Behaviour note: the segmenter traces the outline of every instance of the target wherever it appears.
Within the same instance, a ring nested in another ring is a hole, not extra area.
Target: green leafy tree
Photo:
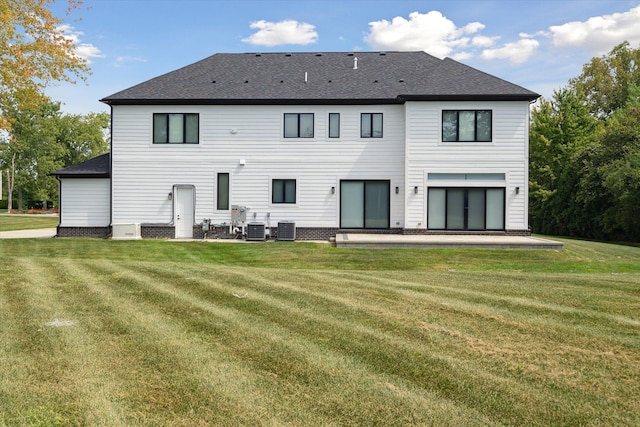
[[[570,80],[570,87],[577,91],[583,97],[593,116],[606,118],[611,116],[617,110],[623,108],[628,98],[630,84],[640,84],[640,48],[633,49],[626,40],[612,49],[608,54],[593,59],[583,66],[582,74]]]
[[[594,140],[594,136],[600,132],[601,127],[598,121],[592,117],[577,93],[569,88],[554,92],[552,100],[542,100],[541,104],[532,113],[530,132],[530,223],[536,232],[555,234],[573,234],[581,229],[580,218],[583,214],[582,207],[575,197],[576,187],[578,183],[580,165],[578,161],[579,156]]]
[[[85,116],[77,115],[62,115],[59,103],[47,102],[34,109],[10,112],[12,124],[10,131],[12,142],[4,146],[2,157],[6,160],[12,159],[15,170],[15,186],[26,194],[30,200],[46,202],[57,199],[58,184],[56,179],[50,175],[51,172],[88,159],[104,153],[108,150],[107,131],[109,127],[109,117],[108,113],[90,114]]]
[[[582,188],[599,189],[601,193],[600,200],[607,199],[607,204],[602,207],[601,218],[602,230],[608,238],[619,240],[634,241],[640,241],[640,86],[632,84],[629,88],[629,94],[625,107],[616,111],[607,123],[606,129],[598,144],[589,157],[589,165],[590,173],[585,173],[582,182]],[[583,192],[588,196],[597,195],[597,191]]]

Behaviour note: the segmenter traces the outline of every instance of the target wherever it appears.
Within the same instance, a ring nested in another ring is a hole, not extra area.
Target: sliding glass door
[[[505,226],[505,188],[429,188],[428,199],[428,228],[436,230],[503,230]]]
[[[340,182],[340,228],[363,228],[380,229],[389,228],[390,218],[390,182],[386,180],[344,180]]]

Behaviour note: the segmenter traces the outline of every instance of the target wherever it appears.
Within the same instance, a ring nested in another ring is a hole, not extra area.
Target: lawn
[[[2,214],[0,217],[0,232],[9,231],[34,229],[49,228],[55,228],[59,222],[59,218],[56,216],[36,214],[26,215],[10,214]]]
[[[254,425],[355,426],[430,425],[445,426],[542,425],[581,426],[640,425],[640,248],[564,239],[565,251],[411,250],[336,249],[328,245],[296,242],[242,243],[175,242],[158,240],[120,241],[86,239],[0,240],[0,425]]]

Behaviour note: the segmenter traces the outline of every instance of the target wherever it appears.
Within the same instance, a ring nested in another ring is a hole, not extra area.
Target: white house
[[[423,52],[362,52],[354,53],[272,53],[218,54],[101,99],[112,108],[112,139],[110,163],[110,224],[114,231],[138,223],[143,237],[202,237],[201,222],[210,220],[216,235],[233,236],[235,228],[250,224],[277,233],[278,225],[294,223],[296,239],[325,239],[342,230],[384,233],[485,233],[528,234],[528,158],[529,104],[540,95],[450,59],[441,60]],[[80,208],[65,200],[73,189],[63,188],[60,233],[68,227],[82,227],[82,221],[66,222],[74,214],[65,212],[65,208]],[[247,220],[239,222],[241,212]]]

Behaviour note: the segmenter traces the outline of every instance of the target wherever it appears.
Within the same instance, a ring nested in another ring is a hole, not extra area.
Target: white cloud
[[[444,16],[438,11],[431,11],[425,14],[414,12],[410,13],[409,20],[399,16],[392,19],[392,21],[382,20],[369,23],[370,31],[364,40],[375,49],[386,50],[422,50],[441,58],[448,56],[457,48],[464,48],[469,45],[470,40],[467,35],[476,33],[485,28],[484,24],[477,22],[470,23],[462,27],[457,27],[455,23]]]
[[[123,66],[124,64],[131,63],[143,63],[147,62],[144,58],[128,56],[119,56],[115,58],[114,66],[117,67]]]
[[[87,63],[91,63],[91,58],[103,58],[105,56],[100,49],[89,43],[81,43],[81,37],[84,33],[76,30],[70,25],[64,24],[56,28],[58,32],[67,40],[71,41],[75,46],[75,54],[79,57],[85,59]]]
[[[584,22],[578,21],[569,22],[558,26],[553,26],[549,28],[552,34],[554,47],[577,47],[586,49],[590,53],[599,55],[607,52],[614,46],[626,40],[633,45],[640,43],[640,5],[625,12],[593,17]]]
[[[491,37],[480,35],[473,37],[471,42],[473,46],[482,47],[486,48],[494,45],[495,41],[499,39],[499,37],[495,36],[496,37]]]
[[[535,52],[539,46],[539,42],[533,39],[523,38],[517,42],[511,43],[506,43],[503,47],[494,49],[487,49],[483,50],[481,57],[486,60],[503,59],[507,59],[512,63],[517,64],[522,63],[529,59]]]
[[[273,46],[290,44],[305,45],[314,43],[318,40],[318,35],[313,25],[293,20],[286,20],[278,22],[270,22],[263,20],[250,23],[250,28],[259,30],[247,38],[242,39],[243,42],[262,46]]]

